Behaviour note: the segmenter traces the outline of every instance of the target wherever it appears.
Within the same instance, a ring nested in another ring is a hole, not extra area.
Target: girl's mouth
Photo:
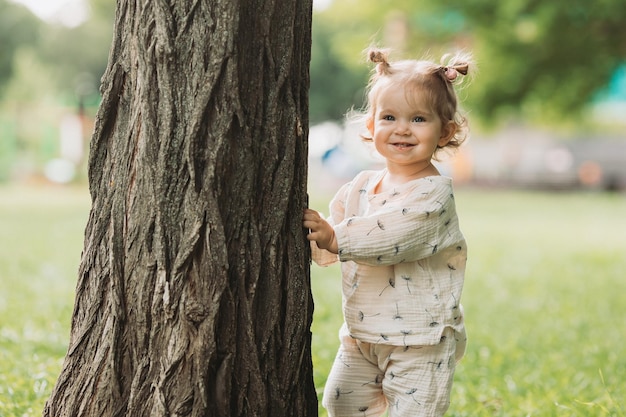
[[[392,145],[395,147],[404,149],[409,148],[415,146],[415,145],[407,143],[393,143]]]

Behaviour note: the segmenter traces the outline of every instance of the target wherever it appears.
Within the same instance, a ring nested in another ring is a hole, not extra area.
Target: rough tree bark
[[[60,376],[42,415],[47,416],[317,416],[317,400],[313,384],[309,329],[312,318],[308,246],[300,223],[306,201],[306,187],[311,0],[118,0],[114,38],[101,88],[103,97],[91,143],[89,182],[92,205],[79,272],[69,347]]]

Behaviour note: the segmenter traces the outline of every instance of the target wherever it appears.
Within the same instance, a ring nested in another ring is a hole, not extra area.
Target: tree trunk
[[[89,182],[92,204],[78,278],[69,349],[59,378],[45,408],[43,416],[317,416],[317,402],[312,375],[310,327],[313,307],[310,289],[308,245],[300,222],[306,202],[306,188],[311,0],[118,0],[114,38],[102,87],[103,98],[91,143]]]

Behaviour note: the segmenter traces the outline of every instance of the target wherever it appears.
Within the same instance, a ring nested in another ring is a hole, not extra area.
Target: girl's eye
[[[420,116],[417,116],[413,118],[413,122],[424,122],[425,120],[424,118]]]
[[[395,120],[394,116],[390,115],[384,115],[383,117],[382,115],[382,120],[391,121]]]

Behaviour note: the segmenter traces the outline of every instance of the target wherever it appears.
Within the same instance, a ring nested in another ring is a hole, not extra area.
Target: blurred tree
[[[626,59],[626,2],[622,0],[602,0],[594,2],[593,6],[586,0],[558,0],[548,1],[526,0],[509,0],[501,2],[486,0],[454,0],[441,2],[440,6],[457,8],[467,19],[467,34],[471,34],[472,44],[481,65],[480,81],[472,87],[472,102],[475,109],[484,119],[497,119],[518,113],[530,120],[538,118],[542,120],[577,118],[590,102],[596,92],[607,86],[612,75]]]
[[[22,46],[32,45],[36,44],[39,38],[40,23],[39,19],[35,16],[24,6],[9,2],[6,0],[0,0],[0,99],[2,96],[6,85],[13,74],[14,64],[13,60],[15,52]]]
[[[351,68],[363,66],[365,62],[363,52],[371,44],[392,48],[397,57],[409,57],[413,58],[425,55],[435,55],[463,40],[462,34],[465,24],[463,16],[457,10],[438,7],[438,2],[434,0],[380,0],[376,1],[334,0],[329,8],[317,14],[317,18],[327,22],[329,32],[333,34],[331,43],[336,55],[346,61]]]
[[[338,58],[332,45],[332,34],[323,19],[314,19],[313,26],[312,57],[310,69],[311,78],[310,97],[310,119],[313,124],[327,120],[340,120],[352,106],[362,100],[362,91],[367,79],[367,68],[349,68],[343,59]]]
[[[78,27],[71,27],[49,24],[45,26],[39,51],[43,59],[51,69],[59,90],[73,98],[77,105],[82,107],[86,103],[94,106],[98,104],[100,79],[106,67],[109,48],[111,44],[115,7],[115,2],[108,0],[89,0],[90,10],[89,18]]]
[[[90,6],[91,14],[92,18],[106,22],[109,22],[112,28],[113,23],[115,15],[116,5],[116,1],[106,0],[86,0]]]
[[[392,47],[401,56],[419,57],[427,54],[436,59],[444,52],[453,49],[468,49],[474,52],[481,74],[469,88],[468,94],[471,98],[467,104],[474,116],[492,124],[511,117],[555,122],[568,119],[576,120],[597,92],[607,85],[612,75],[626,59],[626,2],[622,0],[600,0],[591,4],[586,0],[508,0],[500,2],[489,0],[380,0],[374,1],[334,0],[329,8],[316,14],[316,19],[323,19],[330,35],[330,47],[334,55],[351,69],[364,48],[371,43]]]
[[[301,219],[306,197],[309,67],[311,39],[311,1],[276,0],[272,2],[217,0],[138,1],[118,0],[114,36],[102,87],[103,96],[91,142],[89,184],[92,202],[79,273],[69,350],[43,416],[181,416],[280,417],[317,415],[317,399],[312,375],[310,326],[313,312],[308,264],[310,257]]]

